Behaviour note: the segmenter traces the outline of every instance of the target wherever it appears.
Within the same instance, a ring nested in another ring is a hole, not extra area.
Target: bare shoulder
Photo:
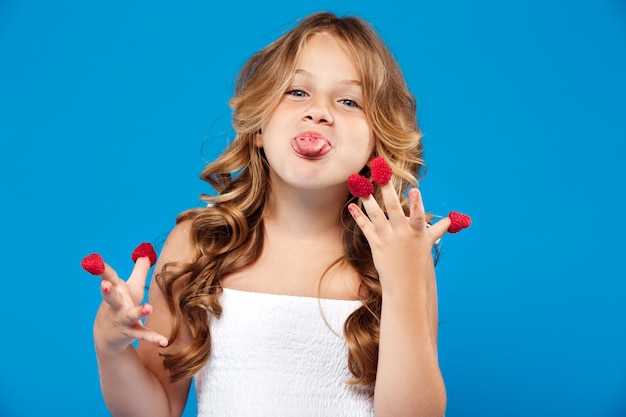
[[[192,244],[191,242],[192,220],[186,220],[179,223],[170,231],[160,255],[155,272],[159,272],[163,265],[170,262],[192,262]]]

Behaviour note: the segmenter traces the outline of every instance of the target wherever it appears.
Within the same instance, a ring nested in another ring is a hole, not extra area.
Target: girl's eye
[[[308,94],[303,90],[297,89],[287,90],[286,94],[291,95],[298,97],[306,97]]]
[[[341,103],[347,105],[347,106],[356,108],[361,109],[361,107],[356,101],[348,99],[343,99],[339,101]]]

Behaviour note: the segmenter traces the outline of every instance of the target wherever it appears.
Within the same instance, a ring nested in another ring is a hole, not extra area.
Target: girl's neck
[[[345,208],[345,190],[294,190],[284,185],[272,184],[272,196],[264,214],[264,221],[266,227],[277,228],[288,235],[301,236],[313,236],[336,237],[340,235],[342,229],[341,218],[341,213]]]
[[[279,186],[272,183],[270,200],[263,213],[264,233],[264,240],[262,252],[256,261],[245,268],[230,274],[222,280],[222,285],[228,288],[259,292],[339,299],[358,299],[359,278],[354,271],[336,262],[344,257],[342,233],[341,212],[344,208],[347,190],[341,190],[339,186],[334,190],[316,191],[297,189],[285,185]]]

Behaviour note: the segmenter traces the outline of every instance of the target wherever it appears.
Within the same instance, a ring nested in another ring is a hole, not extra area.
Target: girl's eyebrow
[[[358,87],[362,87],[362,85],[361,81],[357,80],[349,79],[345,79],[340,81],[339,80],[339,84],[351,86],[353,85]],[[303,69],[297,69],[295,72],[294,77],[298,75],[300,75],[304,77],[305,78],[310,78],[311,74],[307,71]]]

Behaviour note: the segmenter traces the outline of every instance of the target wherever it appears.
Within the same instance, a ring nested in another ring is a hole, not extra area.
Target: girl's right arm
[[[127,282],[122,281],[110,266],[106,265],[102,278],[101,290],[104,300],[97,313],[94,328],[94,336],[102,394],[113,417],[133,416],[166,417],[178,417],[183,413],[191,382],[191,377],[172,383],[169,379],[169,373],[163,366],[161,354],[177,350],[190,341],[190,335],[182,320],[179,334],[174,344],[169,346],[165,334],[169,337],[173,320],[164,296],[155,281],[150,287],[148,303],[141,306],[150,263],[147,257],[139,258]],[[191,250],[189,239],[189,222],[183,222],[174,228],[167,239],[154,272],[155,277],[167,262],[189,262]],[[131,344],[136,340],[140,341],[136,351]],[[145,325],[141,322],[145,317]]]

